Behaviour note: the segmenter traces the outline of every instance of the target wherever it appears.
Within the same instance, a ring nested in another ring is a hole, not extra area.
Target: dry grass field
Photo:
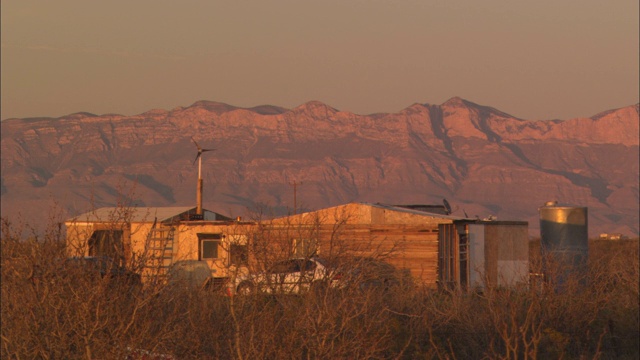
[[[64,240],[61,231],[54,227],[43,236],[26,238],[23,229],[3,220],[1,246],[1,286],[2,322],[0,352],[2,359],[375,359],[449,359],[621,358],[636,359],[640,356],[638,240],[618,241],[590,241],[590,270],[569,280],[562,292],[542,283],[516,289],[489,289],[483,293],[437,292],[407,283],[390,291],[345,289],[314,292],[301,295],[259,295],[230,297],[218,292],[189,288],[156,286],[134,289],[108,278],[98,279],[64,268]],[[531,264],[533,271],[541,260],[532,255]],[[537,254],[536,243],[531,243],[532,254]]]

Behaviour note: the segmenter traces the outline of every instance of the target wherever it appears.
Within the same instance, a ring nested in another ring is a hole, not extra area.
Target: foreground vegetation
[[[408,284],[389,291],[344,289],[311,293],[299,296],[272,295],[228,297],[221,293],[185,287],[148,287],[138,292],[115,284],[108,278],[96,281],[80,273],[61,273],[59,264],[65,257],[62,233],[52,230],[40,238],[22,239],[21,232],[4,222],[1,241],[2,303],[1,358],[6,359],[123,359],[144,358],[207,359],[365,359],[498,358],[512,359],[541,358],[638,358],[639,336],[638,241],[612,242],[595,241],[590,243],[590,267],[585,279],[572,278],[560,292],[544,284],[516,289],[489,289],[483,293],[439,292]],[[541,259],[532,255],[531,263],[534,270]]]

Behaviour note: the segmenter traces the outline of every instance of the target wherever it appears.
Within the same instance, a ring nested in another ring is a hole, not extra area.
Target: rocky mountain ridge
[[[361,115],[339,110],[313,100],[292,109],[266,105],[246,109],[212,101],[199,101],[189,106],[166,110],[156,109],[134,116],[77,113],[59,118],[9,119],[2,122],[2,214],[28,214],[38,219],[45,218],[52,201],[57,201],[65,217],[86,211],[91,207],[112,205],[118,201],[118,194],[133,192],[137,205],[158,206],[189,205],[195,203],[197,167],[193,165],[195,150],[191,136],[203,146],[217,148],[203,157],[204,203],[206,208],[233,216],[245,215],[246,210],[264,202],[280,215],[294,208],[292,182],[303,183],[298,188],[298,208],[315,209],[353,201],[439,204],[445,198],[454,205],[455,214],[484,217],[490,214],[506,220],[528,220],[533,236],[538,226],[537,208],[548,200],[590,208],[590,233],[619,232],[632,236],[638,235],[638,133],[639,129],[638,104],[603,112],[590,118],[533,121],[520,119],[495,109],[458,98],[453,98],[440,105],[414,104],[399,112]]]

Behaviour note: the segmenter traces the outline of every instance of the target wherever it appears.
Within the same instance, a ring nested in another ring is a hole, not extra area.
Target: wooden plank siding
[[[431,287],[436,287],[438,278],[438,236],[440,224],[452,224],[455,219],[451,217],[392,206],[376,204],[352,203],[308,213],[295,215],[275,220],[270,226],[274,229],[278,226],[307,228],[306,234],[316,233],[320,249],[319,256],[332,256],[331,251],[342,251],[361,256],[379,256],[397,268],[409,271],[416,281]],[[297,232],[304,235],[304,229]]]
[[[438,226],[428,225],[421,226],[413,225],[377,225],[347,224],[336,230],[332,225],[319,225],[317,231],[319,250],[318,255],[329,257],[339,255],[373,256],[382,258],[389,263],[399,269],[408,270],[418,283],[422,283],[431,287],[435,287],[438,273]]]

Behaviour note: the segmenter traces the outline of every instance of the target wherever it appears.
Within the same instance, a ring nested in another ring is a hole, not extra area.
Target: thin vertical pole
[[[290,185],[293,187],[294,193],[294,215],[297,214],[297,187],[298,185],[302,185],[302,183],[298,183],[294,180]]]
[[[197,207],[196,212],[198,215],[202,215],[202,207],[203,187],[203,183],[201,175],[201,165],[202,157],[200,156],[198,160],[199,165],[198,166],[198,173],[197,194]]]

